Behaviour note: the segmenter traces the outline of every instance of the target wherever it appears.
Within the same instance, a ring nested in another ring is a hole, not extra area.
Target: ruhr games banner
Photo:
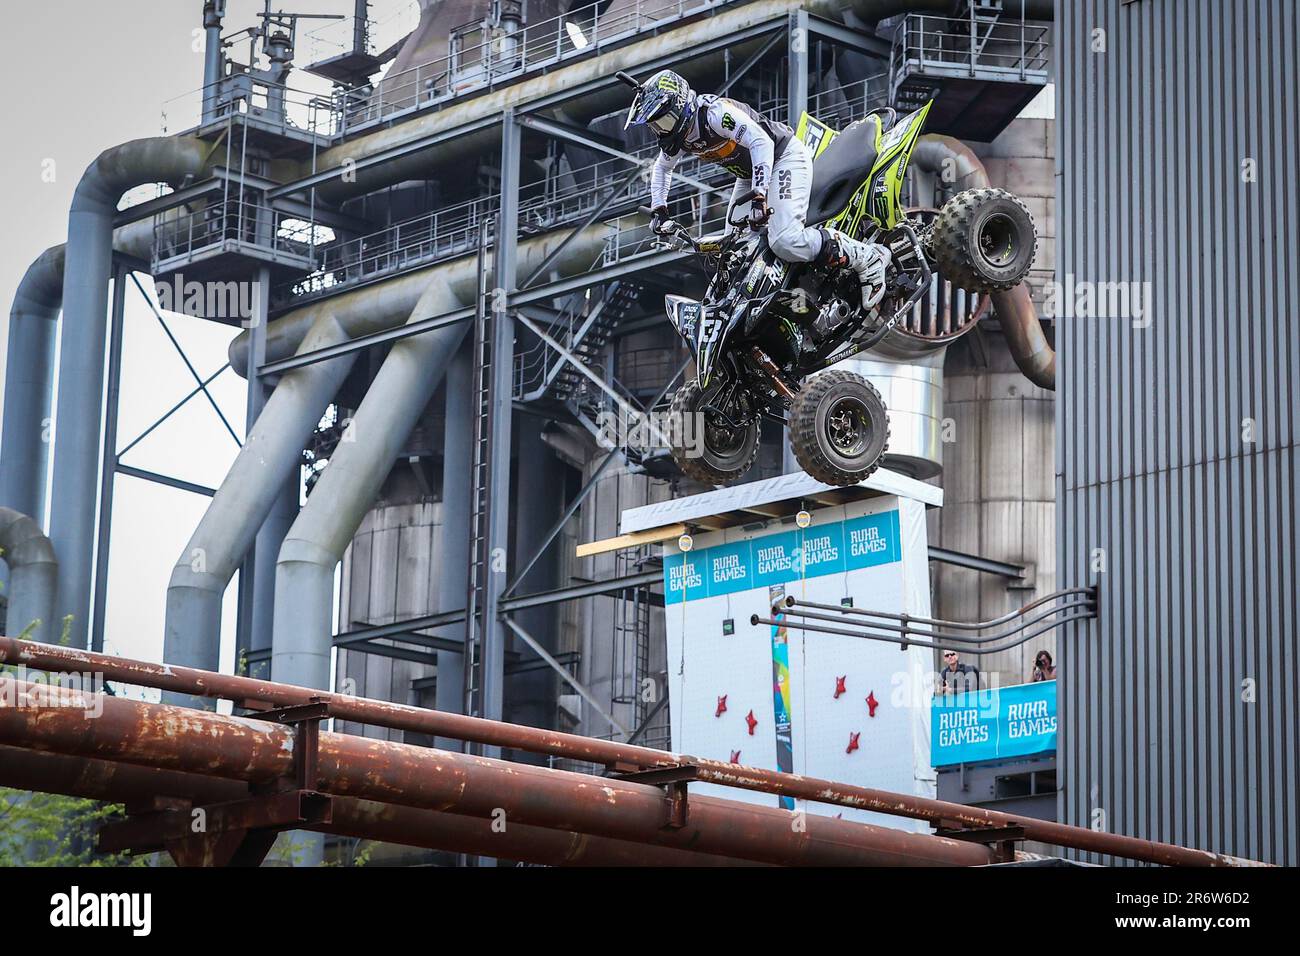
[[[934,774],[930,756],[930,697],[919,690],[931,665],[928,650],[861,638],[801,631],[798,617],[772,614],[788,595],[830,605],[930,617],[928,562],[924,503],[907,497],[885,495],[867,500],[813,511],[807,528],[779,519],[698,535],[686,553],[673,544],[665,548],[664,565],[672,749],[709,758],[925,796],[934,796]],[[920,821],[692,783],[692,791],[844,817],[902,829],[926,830]],[[749,624],[753,614],[779,623]]]
[[[1055,752],[1056,748],[1057,718],[1057,686],[1054,680],[992,689],[975,690],[933,699],[931,720],[931,749],[935,767]]]

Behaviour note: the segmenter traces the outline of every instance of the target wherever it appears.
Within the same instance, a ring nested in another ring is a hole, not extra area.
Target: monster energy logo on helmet
[[[647,125],[662,139],[668,138],[677,139],[684,130],[695,111],[695,95],[687,82],[678,74],[669,70],[661,70],[649,78],[639,89],[628,111],[624,129],[637,125]]]

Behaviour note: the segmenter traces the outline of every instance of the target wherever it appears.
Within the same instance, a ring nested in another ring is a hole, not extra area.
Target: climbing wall
[[[752,615],[773,619],[769,609],[788,595],[819,603],[922,616],[931,615],[924,504],[909,498],[890,495],[808,512],[804,528],[792,516],[695,536],[686,552],[674,543],[666,548],[664,566],[672,748],[683,753],[917,795],[934,796],[934,773],[930,766],[929,703],[924,676],[931,663],[927,649],[848,636],[800,631],[798,618],[787,617],[778,625],[749,623]],[[899,829],[926,829],[919,821],[818,804],[697,784],[691,790],[870,822]]]

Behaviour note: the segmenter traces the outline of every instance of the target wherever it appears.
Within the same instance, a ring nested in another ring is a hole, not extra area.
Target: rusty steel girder
[[[437,711],[189,668],[144,662],[0,636],[0,662],[51,671],[93,672],[108,680],[199,696],[227,699],[256,711],[323,700],[334,717],[364,724],[486,744],[594,763],[622,772],[689,767],[700,781],[924,820],[937,827],[998,830],[1018,827],[1028,840],[1164,865],[1189,866],[1227,866],[1258,865],[1256,861],[1117,834],[1111,834],[977,807],[681,755],[655,749]]]
[[[558,867],[609,866],[703,867],[762,865],[742,860],[512,823],[505,832],[494,832],[490,820],[336,796],[330,824],[306,827],[327,834],[472,855],[497,855],[501,858]],[[251,792],[245,782],[191,773],[138,766],[125,763],[0,746],[0,786],[60,794],[123,804],[129,814],[176,807],[189,808],[246,799]]]
[[[320,733],[315,791],[405,806],[523,824],[781,865],[861,866],[983,865],[992,861],[992,852],[984,845],[695,795],[683,817],[674,818],[674,802],[654,785],[553,770],[367,738]],[[0,676],[0,698],[15,705],[0,707],[0,743],[269,785],[295,774],[295,732],[277,724],[36,684]]]

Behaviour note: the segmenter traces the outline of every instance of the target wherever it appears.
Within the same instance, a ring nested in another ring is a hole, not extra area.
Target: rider
[[[864,311],[874,307],[884,294],[886,269],[891,253],[885,245],[861,242],[833,229],[805,226],[812,179],[812,161],[808,150],[788,126],[768,120],[743,103],[716,95],[697,95],[679,74],[662,69],[640,86],[628,112],[625,129],[633,125],[647,124],[659,139],[660,151],[651,171],[651,229],[664,236],[673,230],[667,207],[672,169],[685,152],[721,165],[737,177],[728,209],[728,222],[738,199],[753,191],[748,220],[754,230],[768,223],[768,239],[771,250],[785,262],[813,262],[823,266],[846,265],[858,273]],[[775,193],[768,189],[775,180]]]

